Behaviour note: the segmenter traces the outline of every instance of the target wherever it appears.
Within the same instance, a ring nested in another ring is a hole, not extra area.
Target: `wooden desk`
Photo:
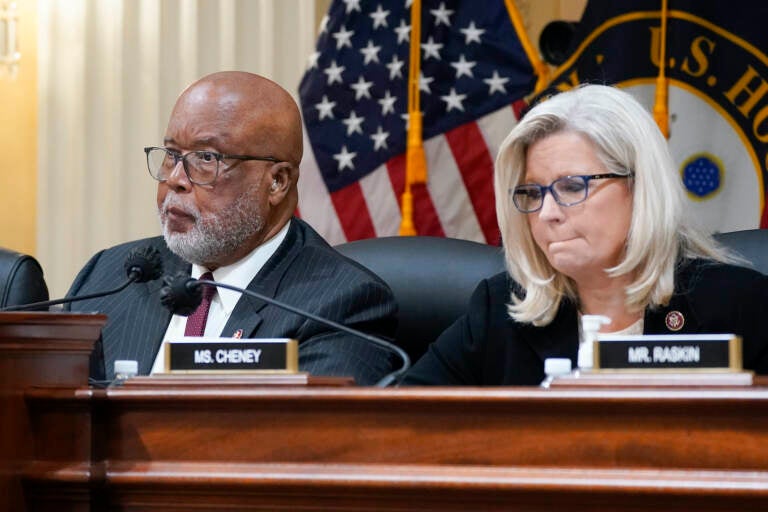
[[[23,414],[16,419],[19,446],[29,446],[14,466],[22,491],[19,510],[119,510],[124,511],[303,510],[385,511],[514,510],[768,510],[768,387],[724,389],[546,390],[526,388],[480,388],[388,389],[233,384],[183,385],[139,379],[119,388],[99,390],[81,386],[26,386],[22,394]]]

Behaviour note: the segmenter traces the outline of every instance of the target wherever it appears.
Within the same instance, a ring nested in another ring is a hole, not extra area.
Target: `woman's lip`
[[[576,238],[569,238],[567,239],[551,240],[548,244],[549,247],[555,246],[558,244],[566,243],[571,241],[575,239]]]

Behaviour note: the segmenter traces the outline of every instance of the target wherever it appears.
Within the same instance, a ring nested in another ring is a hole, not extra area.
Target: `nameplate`
[[[165,373],[207,373],[211,374],[234,373],[298,373],[298,341],[291,339],[247,339],[186,337],[176,340],[172,340],[167,343],[165,357]]]
[[[712,335],[673,335],[599,336],[594,349],[594,368],[601,370],[630,371],[647,370],[659,371],[663,370],[742,371],[742,353],[741,338],[733,334],[714,334]]]

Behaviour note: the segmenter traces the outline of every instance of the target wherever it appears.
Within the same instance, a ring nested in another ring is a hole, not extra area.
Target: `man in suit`
[[[131,242],[99,252],[80,271],[69,292],[70,297],[115,288],[125,278],[121,267],[130,250],[148,245],[161,251],[165,274],[185,272],[249,289],[365,332],[388,338],[394,333],[396,308],[391,291],[378,277],[334,251],[308,224],[292,216],[298,204],[297,184],[302,153],[302,130],[299,109],[289,94],[277,84],[260,76],[243,72],[220,72],[205,77],[188,87],[180,96],[172,112],[162,147],[145,148],[150,174],[158,181],[157,204],[163,236]],[[287,337],[299,340],[300,369],[315,375],[350,375],[360,384],[371,384],[392,370],[395,363],[389,353],[367,342],[238,293],[220,288],[212,298],[201,334],[228,337]],[[138,360],[140,375],[161,370],[166,339],[190,334],[187,318],[172,314],[160,304],[161,278],[141,284],[135,284],[116,295],[73,303],[72,310],[105,312],[109,317],[92,363],[92,377],[113,378],[113,362],[118,359]]]

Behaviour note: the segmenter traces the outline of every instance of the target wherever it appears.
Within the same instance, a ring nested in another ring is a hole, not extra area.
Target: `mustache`
[[[196,220],[200,219],[201,215],[199,210],[193,203],[187,204],[178,196],[174,194],[167,194],[162,204],[158,209],[161,217],[165,217],[170,209],[173,208],[179,210],[192,217]]]

